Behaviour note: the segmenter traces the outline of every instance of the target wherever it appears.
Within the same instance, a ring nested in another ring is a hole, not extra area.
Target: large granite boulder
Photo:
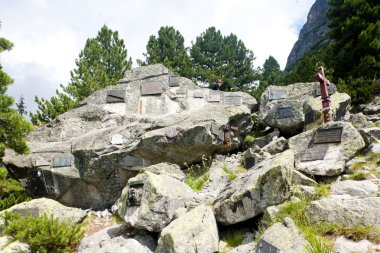
[[[294,135],[300,132],[305,128],[311,128],[308,126],[315,126],[322,123],[321,119],[322,115],[321,111],[322,107],[320,96],[317,96],[320,88],[318,83],[297,83],[286,86],[270,86],[265,90],[260,99],[260,109],[259,118],[263,124],[279,129],[284,134],[290,136]],[[349,106],[350,98],[347,94],[341,93],[337,93],[335,89],[331,89],[332,94],[330,99],[332,100],[331,109],[335,119],[341,119],[345,116]],[[330,87],[334,87],[332,83]]]
[[[369,180],[359,181],[349,180],[346,180],[342,181],[336,182],[331,185],[331,194],[336,195],[343,195],[347,194],[353,196],[364,198],[365,197],[376,197],[376,196],[378,192],[378,185],[377,185]]]
[[[136,228],[159,232],[169,224],[174,218],[175,211],[179,208],[183,208],[187,202],[192,201],[194,193],[190,187],[184,183],[174,178],[164,175],[159,175],[146,171],[129,180],[127,185],[123,190],[120,198],[117,202],[119,216],[124,219],[126,223]]]
[[[294,136],[288,140],[289,148],[293,150],[295,154],[295,165],[298,170],[310,175],[329,176],[340,175],[345,169],[346,162],[357,154],[365,145],[364,141],[357,129],[353,127],[351,123],[345,122],[331,122],[321,126],[316,129],[310,130]]]
[[[162,162],[169,162],[182,165],[185,161],[189,164],[200,161],[203,155],[208,156],[215,153],[226,153],[241,146],[244,137],[252,128],[251,111],[257,109],[257,101],[248,94],[240,92],[223,92],[200,88],[187,78],[176,76],[162,65],[152,65],[138,68],[127,72],[124,78],[115,85],[96,92],[81,102],[80,106],[61,115],[47,125],[38,128],[28,137],[31,154],[20,156],[8,150],[4,158],[4,163],[20,180],[24,180],[32,193],[36,196],[48,196],[68,205],[86,208],[102,209],[110,206],[115,202],[128,179],[136,175],[141,168]],[[229,130],[227,125],[238,127]],[[224,143],[227,138],[232,146]]]
[[[13,241],[11,237],[5,236],[1,236],[0,239],[0,252],[5,253],[30,253],[32,252],[30,247],[28,244],[20,242],[21,241],[15,240]]]
[[[248,171],[229,183],[225,188],[218,196],[214,205],[217,221],[223,224],[232,224],[252,218],[264,212],[265,208],[269,206],[280,204],[289,197],[290,193],[292,170],[294,167],[294,153],[290,150],[288,150],[258,164]]]
[[[218,248],[219,238],[217,226],[211,206],[200,205],[172,222],[161,232],[157,247],[155,253],[174,253],[178,252],[185,253],[195,253],[199,252],[206,253],[211,253],[218,252]]]
[[[343,236],[339,236],[335,241],[333,247],[334,252],[339,253],[356,253],[360,252],[361,253],[373,253],[380,252],[380,244],[374,244],[367,240],[361,240],[357,242],[352,241],[347,239]]]

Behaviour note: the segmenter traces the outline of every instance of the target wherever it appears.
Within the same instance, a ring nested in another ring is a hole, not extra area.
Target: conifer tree
[[[16,106],[18,111],[20,115],[25,115],[27,114],[26,107],[23,95],[21,95],[18,103],[16,103]]]

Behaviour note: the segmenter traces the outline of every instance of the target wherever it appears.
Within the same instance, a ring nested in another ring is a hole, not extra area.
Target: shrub
[[[3,228],[3,234],[11,236],[13,240],[17,240],[29,244],[33,252],[45,253],[56,252],[56,253],[73,252],[76,246],[81,240],[83,236],[80,225],[74,225],[59,221],[50,214],[50,217],[46,214],[40,217],[31,216],[29,213],[27,217],[14,213],[6,212],[3,217],[5,221],[5,224]]]
[[[209,169],[211,165],[212,161],[211,157],[207,159],[205,156],[202,156],[202,160],[201,164],[191,165],[189,168],[186,163],[185,166],[187,166],[187,170],[186,174],[185,183],[191,187],[194,191],[201,191],[203,187],[203,185],[208,179],[210,175]]]

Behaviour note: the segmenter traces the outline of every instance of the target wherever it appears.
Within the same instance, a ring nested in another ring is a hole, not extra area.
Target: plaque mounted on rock
[[[52,166],[53,168],[62,167],[70,167],[72,162],[73,158],[72,156],[65,156],[61,157],[57,157],[53,159]]]
[[[106,103],[124,103],[125,101],[125,90],[111,90],[107,91]]]
[[[280,253],[280,249],[279,249],[266,241],[263,239],[257,244],[256,253]]]
[[[249,157],[245,157],[244,164],[246,169],[250,169],[251,168],[256,164],[256,160],[255,157],[251,156],[247,156]]]
[[[307,149],[301,157],[301,162],[312,161],[319,160],[323,160],[326,154],[329,147],[329,144],[319,144]]]
[[[204,96],[204,95],[203,91],[195,91],[193,95],[194,98],[203,98]]]
[[[270,91],[269,91],[268,95],[268,99],[270,100],[274,100],[285,99],[286,97],[285,90],[272,90]]]
[[[43,157],[39,156],[35,159],[34,164],[35,167],[46,166],[50,166],[50,162],[46,161]]]
[[[314,142],[315,144],[322,143],[330,143],[341,142],[342,133],[343,131],[343,127],[337,127],[339,128],[335,128],[319,129],[317,130],[315,135]]]
[[[207,98],[207,102],[220,102],[221,96],[220,97],[220,93],[219,91],[211,90],[210,90],[208,95]]]
[[[127,155],[122,159],[121,164],[127,167],[142,166],[143,166],[143,160],[141,158],[135,157],[128,155]]]
[[[111,136],[111,144],[116,145],[120,145],[124,143],[123,135],[119,134],[115,134]]]
[[[286,107],[278,107],[276,112],[277,118],[277,119],[290,118],[294,116],[293,110],[292,106],[288,106]]]
[[[179,80],[180,82],[180,77],[178,76],[170,76],[169,81],[169,86],[172,87],[176,87],[180,86]]]
[[[313,111],[309,111],[311,112],[307,112],[305,115],[305,125],[307,125],[313,123],[315,119],[314,120],[314,115]]]
[[[131,184],[129,185],[128,194],[128,206],[140,206],[143,192],[143,188],[144,184],[143,183],[140,183],[136,184]]]
[[[163,91],[162,82],[149,82],[145,83],[142,83],[141,86],[141,94],[142,96],[153,95],[159,95],[163,93]]]
[[[242,94],[240,93],[227,92],[223,93],[223,104],[229,106],[238,106],[242,105]]]

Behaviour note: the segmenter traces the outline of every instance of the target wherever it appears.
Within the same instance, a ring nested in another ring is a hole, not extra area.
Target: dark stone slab
[[[251,156],[247,156],[249,157],[245,157],[244,164],[246,169],[250,169],[251,168],[256,164],[256,160],[255,157]]]
[[[307,112],[305,115],[305,125],[307,125],[313,123],[315,119],[314,120],[314,115],[313,111],[309,111],[311,112]]]
[[[221,97],[220,92],[220,91],[211,90],[210,89],[209,94],[207,97],[207,102],[220,102]]]
[[[107,91],[106,103],[124,103],[125,101],[125,90],[111,90]]]
[[[268,95],[268,99],[270,100],[274,100],[285,99],[286,97],[285,90],[271,90],[273,91],[269,91]]]
[[[228,93],[223,93],[223,104],[229,106],[238,106],[242,105],[242,94],[240,93],[234,93],[230,92]]]
[[[328,91],[329,95],[331,95],[335,93],[336,93],[337,89],[335,84],[331,83],[330,84],[328,87]],[[320,85],[318,85],[320,84],[316,85],[315,90],[315,96],[321,96],[321,94]]]
[[[308,149],[307,149],[301,157],[301,162],[319,160],[323,160],[327,152],[329,145],[330,144],[318,144]]]
[[[204,95],[203,91],[195,91],[193,97],[196,98],[203,98],[204,96]]]
[[[52,166],[53,168],[62,167],[67,167],[71,166],[71,165],[73,158],[72,156],[64,156],[62,157],[57,157],[53,159]]]
[[[131,184],[129,185],[128,194],[128,206],[140,206],[143,192],[143,188],[144,184],[143,183],[140,183],[136,184]]]
[[[262,240],[257,244],[256,253],[280,253],[280,249],[279,249],[266,241],[262,239]]]
[[[180,86],[179,80],[180,82],[180,77],[178,76],[170,76],[169,81],[169,86],[171,87],[175,87]]]
[[[162,94],[163,91],[162,82],[150,82],[146,83],[142,83],[141,86],[141,94],[142,96],[151,95],[158,95]]]
[[[277,110],[276,115],[277,113],[277,119],[288,118],[290,118],[294,116],[293,110],[294,109],[290,106],[286,107],[278,107]]]
[[[341,142],[341,139],[343,128],[341,127],[337,128],[321,129],[319,129],[317,130],[315,135],[314,142],[315,144],[320,143],[328,143]]]
[[[127,155],[122,159],[121,164],[128,167],[141,166],[143,165],[143,160],[141,158],[135,157],[128,155]]]

